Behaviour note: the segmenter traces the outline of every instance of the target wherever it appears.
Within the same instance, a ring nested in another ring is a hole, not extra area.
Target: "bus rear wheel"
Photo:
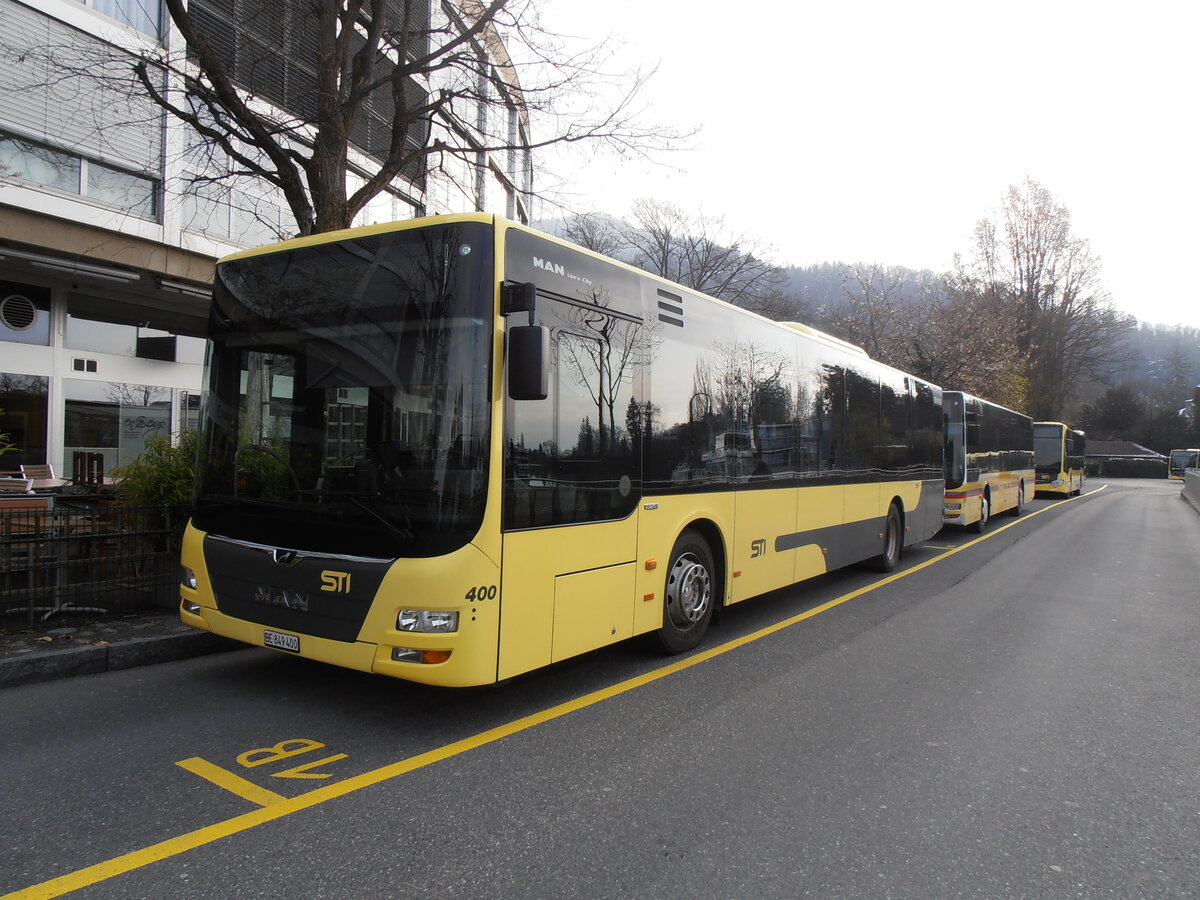
[[[900,513],[894,502],[889,509],[885,525],[883,552],[872,561],[875,568],[882,572],[887,573],[893,571],[897,566],[902,554],[902,530]]]
[[[673,548],[665,584],[663,625],[657,633],[658,640],[664,650],[670,653],[680,653],[694,648],[703,637],[712,618],[714,606],[713,586],[715,571],[712,554],[705,539],[697,531],[687,530],[682,533]]]
[[[1019,485],[1015,505],[1009,510],[1009,514],[1013,517],[1020,517],[1023,512],[1025,493],[1024,483],[1022,481]]]
[[[981,498],[980,519],[971,526],[974,533],[978,534],[982,534],[986,529],[990,514],[990,501],[989,496],[985,493]]]

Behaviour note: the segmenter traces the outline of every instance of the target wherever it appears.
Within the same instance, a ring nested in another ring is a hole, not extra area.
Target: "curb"
[[[190,633],[130,639],[99,646],[89,646],[17,655],[0,658],[0,689],[9,687],[122,669],[247,648],[245,644],[207,632]]]

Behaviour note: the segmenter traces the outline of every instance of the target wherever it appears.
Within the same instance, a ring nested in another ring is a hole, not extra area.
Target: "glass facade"
[[[205,341],[202,337],[180,332],[196,330],[196,323],[186,321],[182,316],[165,311],[149,310],[143,306],[79,294],[71,294],[68,299],[65,344],[69,349],[148,359],[190,363],[200,365],[204,360]]]
[[[204,360],[205,340],[197,335],[204,323],[195,313],[180,308],[156,309],[132,296],[121,300],[70,291],[62,282],[56,287],[4,279],[0,284],[0,428],[14,447],[0,457],[0,471],[14,471],[22,465],[52,464],[61,477],[70,477],[76,452],[102,455],[105,473],[136,460],[151,437],[196,427],[199,413],[201,367]],[[37,374],[57,370],[62,375]],[[56,319],[66,327],[52,327]]]

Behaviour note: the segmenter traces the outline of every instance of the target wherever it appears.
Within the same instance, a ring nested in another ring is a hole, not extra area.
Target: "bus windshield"
[[[1197,467],[1200,463],[1200,450],[1194,449],[1174,449],[1170,451],[1169,462],[1169,474],[1178,478],[1182,478],[1186,469]]]
[[[966,479],[966,449],[965,412],[962,395],[956,392],[947,392],[943,395],[944,429],[944,483],[948,488],[961,486]]]
[[[1063,468],[1063,429],[1060,425],[1037,423],[1034,427],[1034,438],[1035,464],[1037,471],[1058,474]]]
[[[474,223],[457,223],[233,258],[217,266],[200,440],[195,523],[200,530],[251,543],[368,557],[428,556],[448,552],[468,542],[481,525],[487,482],[491,346],[493,334],[493,248],[489,227]]]

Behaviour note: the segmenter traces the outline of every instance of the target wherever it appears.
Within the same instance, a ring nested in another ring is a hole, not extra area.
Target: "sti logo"
[[[325,570],[321,572],[321,579],[322,583],[320,591],[333,592],[349,593],[350,589],[350,582],[351,578],[350,573],[332,570]]]
[[[766,539],[756,539],[751,543],[752,549],[751,558],[757,558],[767,554]]]
[[[562,276],[566,277],[565,267],[560,264],[534,256],[533,261],[534,267]]]

